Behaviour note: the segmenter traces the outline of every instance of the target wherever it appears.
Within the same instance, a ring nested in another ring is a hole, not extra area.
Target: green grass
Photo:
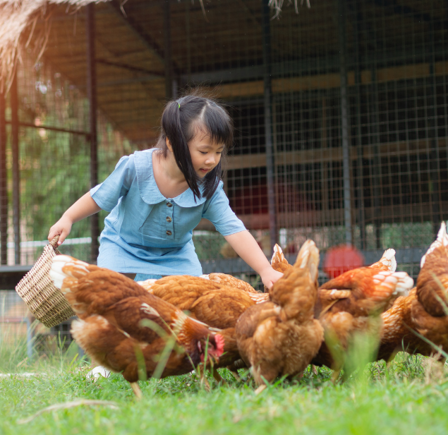
[[[38,358],[31,362],[26,357],[17,363],[20,352],[7,354],[2,351],[0,369],[4,372],[17,362],[14,373],[33,372],[39,375],[29,378],[14,376],[0,379],[0,434],[14,435],[27,434],[181,434],[361,434],[446,434],[448,426],[448,372],[427,358],[399,355],[388,369],[384,363],[370,364],[344,384],[333,385],[330,381],[331,371],[321,368],[316,376],[309,369],[300,381],[295,383],[279,382],[256,397],[253,384],[236,382],[229,372],[224,371],[224,376],[229,382],[229,386],[219,386],[211,379],[212,390],[209,394],[202,388],[195,374],[140,383],[144,397],[141,402],[137,402],[129,385],[119,374],[114,374],[108,379],[101,379],[96,383],[89,382],[85,376],[89,368],[87,361],[76,357],[76,346],[71,346],[69,350]],[[48,406],[80,399],[114,401],[118,406],[118,410],[102,406],[82,406],[43,413],[28,423],[20,424],[20,420],[29,417]]]

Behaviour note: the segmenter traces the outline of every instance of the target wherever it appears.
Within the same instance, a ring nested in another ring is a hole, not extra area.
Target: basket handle
[[[54,249],[56,249],[58,245],[57,244],[59,239],[59,235],[56,235],[50,242],[50,243]]]

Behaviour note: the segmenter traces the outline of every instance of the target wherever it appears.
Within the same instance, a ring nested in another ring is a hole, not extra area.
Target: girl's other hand
[[[55,223],[50,229],[48,236],[48,240],[51,241],[55,236],[59,235],[58,245],[61,245],[70,233],[73,222],[66,216],[62,216],[60,220]]]
[[[270,267],[264,271],[261,275],[261,278],[264,285],[268,290],[270,290],[275,282],[279,280],[283,275],[284,274],[275,270],[271,267]]]

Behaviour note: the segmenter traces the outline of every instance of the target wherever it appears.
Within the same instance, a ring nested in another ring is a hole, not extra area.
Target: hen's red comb
[[[225,340],[223,336],[219,334],[216,334],[215,337],[216,347],[217,351],[216,353],[218,357],[221,356],[224,351],[224,348]]]

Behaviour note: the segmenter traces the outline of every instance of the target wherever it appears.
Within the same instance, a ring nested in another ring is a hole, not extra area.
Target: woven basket
[[[24,301],[33,315],[42,323],[49,328],[57,325],[75,315],[75,314],[68,302],[59,289],[55,287],[49,275],[53,257],[61,254],[56,247],[59,236],[56,236],[44,249],[42,254],[32,268],[21,280],[17,285],[15,290]]]

